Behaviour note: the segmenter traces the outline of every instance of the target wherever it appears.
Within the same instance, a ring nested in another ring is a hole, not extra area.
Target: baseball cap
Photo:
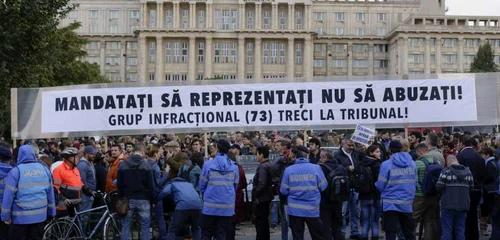
[[[233,144],[231,147],[231,149],[236,149],[241,150],[241,149],[240,145],[236,144]]]
[[[86,146],[84,149],[84,154],[89,154],[93,155],[97,154],[97,150],[92,146]]]
[[[228,150],[231,146],[230,144],[227,140],[223,139],[219,139],[217,142],[218,144],[223,146],[227,148]]]

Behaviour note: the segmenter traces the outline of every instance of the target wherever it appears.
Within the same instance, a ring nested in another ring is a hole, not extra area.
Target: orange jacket
[[[60,194],[58,206],[63,206],[65,205],[61,202],[65,199],[69,199],[75,204],[79,203],[81,199],[81,190],[84,184],[81,180],[79,171],[77,167],[71,168],[69,164],[64,161],[63,163],[55,168],[52,173],[54,182],[53,184],[56,189],[58,194]]]
[[[118,173],[118,168],[120,163],[126,159],[126,156],[123,154],[121,154],[118,158],[111,163],[110,164],[109,169],[107,175],[105,190],[107,193],[118,190],[117,186],[114,183],[113,185],[113,181],[117,179]]]

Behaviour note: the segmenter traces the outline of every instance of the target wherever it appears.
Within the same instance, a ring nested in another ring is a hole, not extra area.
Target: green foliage
[[[0,136],[10,135],[10,88],[17,88],[42,87],[104,82],[105,80],[100,73],[98,65],[80,61],[87,53],[81,49],[88,42],[74,32],[81,24],[73,23],[66,27],[59,28],[61,20],[76,7],[67,0],[4,0],[0,5],[0,78],[2,82],[0,86]]]
[[[496,72],[498,71],[498,66],[495,64],[494,59],[494,52],[491,47],[490,43],[487,42],[487,43],[481,46],[480,47],[474,60],[471,66],[470,72],[473,73]]]

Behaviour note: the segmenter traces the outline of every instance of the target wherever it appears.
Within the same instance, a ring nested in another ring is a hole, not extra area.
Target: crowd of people
[[[4,142],[0,145],[0,198],[1,208],[0,239],[42,239],[45,224],[58,215],[93,209],[101,204],[99,192],[116,192],[121,203],[126,202],[128,210],[121,215],[121,239],[128,239],[134,219],[138,220],[141,239],[151,239],[150,226],[157,225],[158,239],[173,239],[187,232],[194,239],[235,239],[235,232],[241,222],[252,219],[258,239],[270,239],[270,229],[281,226],[282,239],[287,239],[290,229],[294,240],[304,239],[306,224],[312,239],[345,239],[349,228],[349,239],[378,239],[383,233],[388,240],[402,239],[411,240],[420,235],[425,239],[476,239],[490,233],[490,239],[500,239],[500,202],[499,179],[500,137],[463,133],[448,134],[427,130],[423,133],[411,132],[407,138],[403,132],[380,132],[365,145],[354,142],[348,134],[337,134],[333,132],[301,134],[296,132],[287,134],[277,132],[216,134],[210,136],[165,134],[99,139],[92,138],[18,141],[15,148]],[[251,199],[252,211],[247,217],[244,197],[247,181],[244,168],[239,160],[241,155],[253,155],[259,163],[252,181]],[[82,226],[86,229],[90,222],[88,217],[82,219]],[[490,224],[492,228],[491,233],[487,230]]]

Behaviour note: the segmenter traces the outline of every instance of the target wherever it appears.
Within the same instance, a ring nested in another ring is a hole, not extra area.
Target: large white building
[[[90,41],[86,47],[87,61],[99,64],[103,74],[114,81],[193,81],[199,79],[239,79],[324,76],[339,75],[352,76],[398,74],[435,73],[459,73],[467,71],[480,45],[488,40],[499,55],[500,53],[500,17],[446,16],[445,0],[226,0],[74,0],[80,6],[63,21],[63,25],[76,21],[83,23],[78,33]],[[494,60],[500,64],[500,55]]]

